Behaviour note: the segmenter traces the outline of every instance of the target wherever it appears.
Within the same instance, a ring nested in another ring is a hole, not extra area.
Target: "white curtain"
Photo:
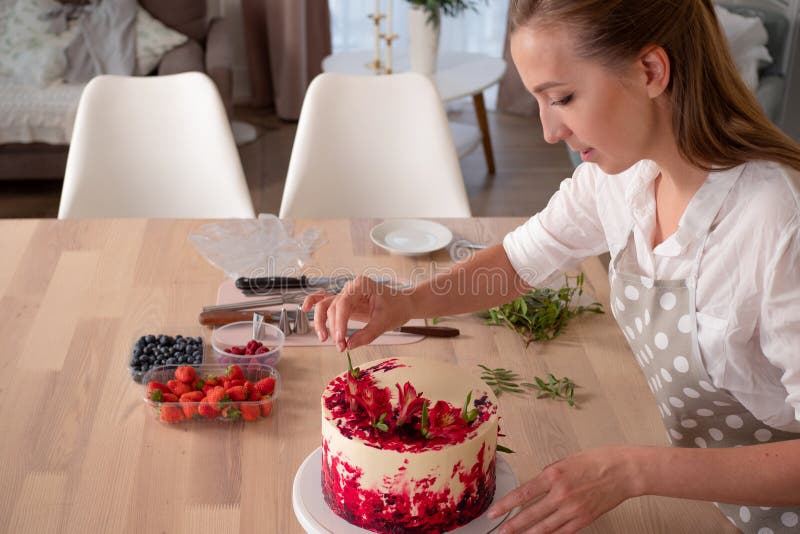
[[[468,11],[456,18],[442,17],[442,30],[439,50],[481,53],[497,57],[502,57],[509,0],[489,0],[485,2],[478,2],[478,12]],[[334,53],[356,50],[371,50],[374,36],[373,23],[366,16],[374,11],[375,0],[329,0]],[[400,37],[392,44],[402,50],[407,49],[407,15],[410,4],[403,0],[393,0],[394,26],[393,31]],[[496,85],[485,93],[487,107],[494,109],[496,102]],[[390,0],[380,0],[384,13]]]

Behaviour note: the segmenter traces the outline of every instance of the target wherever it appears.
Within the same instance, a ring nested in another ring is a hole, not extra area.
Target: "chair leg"
[[[487,115],[483,94],[481,91],[473,96],[473,101],[476,114],[482,135],[483,147],[489,174],[495,175],[495,165]]]

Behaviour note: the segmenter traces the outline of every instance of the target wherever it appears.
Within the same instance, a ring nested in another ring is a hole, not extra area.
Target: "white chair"
[[[409,73],[373,77],[324,73],[313,80],[308,89],[299,120],[280,210],[280,218],[321,217],[339,218],[352,217],[467,217],[471,215],[458,159],[443,106],[433,82],[421,74]]]
[[[214,83],[204,73],[192,72],[167,76],[148,77],[100,76],[90,81],[81,96],[67,162],[58,218],[140,217],[145,218],[251,218],[255,216],[246,181],[225,110]]]

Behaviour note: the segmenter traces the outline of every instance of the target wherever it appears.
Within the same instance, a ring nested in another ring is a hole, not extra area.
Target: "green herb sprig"
[[[520,393],[524,392],[519,383],[521,377],[513,371],[502,368],[492,369],[479,363],[479,367],[483,369],[481,377],[487,385],[491,386],[495,395],[498,396],[503,392],[507,392]]]
[[[483,314],[487,319],[487,325],[504,325],[518,333],[524,339],[526,348],[533,341],[549,341],[563,333],[570,319],[585,312],[603,313],[602,304],[595,302],[587,306],[570,307],[572,299],[583,294],[584,275],[581,273],[575,277],[565,276],[565,285],[559,289],[539,288],[507,304],[490,309]],[[570,279],[575,279],[575,286],[570,285]]]
[[[577,407],[574,398],[575,383],[567,377],[558,379],[552,373],[548,374],[546,381],[538,376],[533,377],[535,383],[523,382],[521,378],[516,372],[502,368],[492,369],[484,365],[477,365],[483,370],[481,377],[487,385],[491,386],[496,396],[500,396],[502,392],[525,393],[523,387],[537,391],[536,399],[548,396],[553,399],[561,399],[566,400],[570,407]]]
[[[534,377],[535,383],[531,383],[523,382],[521,385],[537,391],[536,398],[541,398],[549,395],[553,399],[562,399],[566,401],[570,407],[576,407],[574,399],[574,393],[575,385],[573,381],[567,377],[558,379],[552,374],[548,374],[546,383],[542,378]]]

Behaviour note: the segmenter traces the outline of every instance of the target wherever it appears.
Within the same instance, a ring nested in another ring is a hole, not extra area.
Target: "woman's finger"
[[[325,298],[333,295],[323,290],[321,290],[314,293],[307,295],[304,300],[301,307],[301,311],[307,312],[319,302]]]
[[[591,523],[584,518],[575,518],[570,520],[555,531],[554,534],[575,534],[590,524]]]
[[[324,341],[328,339],[328,331],[326,325],[328,309],[335,298],[330,296],[317,302],[314,307],[314,325],[315,331],[320,341]]]
[[[573,517],[568,514],[563,508],[554,508],[552,512],[545,517],[539,518],[532,518],[526,525],[530,528],[519,530],[525,534],[552,534],[559,531],[572,521]]]
[[[535,527],[539,525],[558,511],[557,504],[553,499],[549,499],[545,496],[537,501],[522,509],[518,514],[504,522],[498,534],[508,534],[524,532],[534,532],[538,533],[543,532],[551,532],[547,530],[535,530]]]
[[[547,483],[543,477],[539,476],[510,492],[491,507],[488,512],[489,519],[493,519],[502,516],[513,509],[525,503],[541,497],[548,491]]]
[[[351,335],[347,340],[347,349],[354,349],[369,344],[387,330],[386,326],[375,321],[367,323],[364,327]]]
[[[352,310],[352,298],[343,297],[338,299],[335,305],[335,311],[332,311],[333,324],[332,324],[334,340],[339,351],[342,352],[347,348],[346,333],[349,320]]]

